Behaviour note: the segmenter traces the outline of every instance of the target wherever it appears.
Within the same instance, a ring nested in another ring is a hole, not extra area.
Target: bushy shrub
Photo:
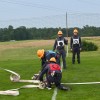
[[[98,48],[99,47],[95,44],[91,42],[83,41],[82,42],[82,50],[85,51],[96,51]]]

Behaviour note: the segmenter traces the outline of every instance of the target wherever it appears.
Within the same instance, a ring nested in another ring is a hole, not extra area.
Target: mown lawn
[[[41,48],[48,49],[52,49],[52,48],[51,44],[50,46],[36,46],[38,47],[31,46],[27,46],[15,48],[6,48],[2,49],[2,45],[6,45],[5,46],[10,43],[8,42],[3,42],[5,43],[0,43],[1,48],[0,51],[0,67],[1,67],[12,70],[20,74],[22,79],[32,79],[30,78],[34,75],[33,74],[38,72],[40,68],[40,60],[37,58],[36,53],[37,49]],[[71,82],[93,82],[97,81],[100,82],[100,49],[97,50],[99,51],[86,52],[82,52],[81,55],[81,64],[77,64],[77,63],[74,65],[71,64],[71,53],[70,51],[69,55],[66,60],[67,60],[68,67],[67,70],[63,70],[63,75],[62,82],[66,82],[64,83]],[[65,92],[65,91],[58,90],[57,99],[58,100],[100,100],[100,84],[96,84],[92,85],[67,85],[73,89],[70,91]],[[0,100],[23,100],[21,99],[28,100],[51,100],[54,91],[54,87],[52,90],[46,90],[48,89],[41,90],[37,88],[34,88],[30,89],[21,89],[20,91],[20,95],[15,97],[11,96],[6,96],[0,95]],[[25,85],[30,83],[12,83],[9,78],[10,74],[10,73],[0,70],[0,90],[4,90],[16,88]],[[100,48],[100,39],[87,39],[88,41],[92,41],[98,45]],[[21,43],[23,41],[21,41],[17,43]],[[26,43],[28,42],[30,41],[26,41]],[[14,43],[11,43],[11,44],[14,44]]]

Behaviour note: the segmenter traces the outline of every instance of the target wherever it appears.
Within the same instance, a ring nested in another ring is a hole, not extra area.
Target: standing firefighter
[[[60,57],[58,58],[61,58],[62,55],[63,64],[63,68],[66,69],[66,56],[65,45],[69,44],[68,43],[68,39],[67,41],[63,36],[63,35],[62,31],[58,31],[58,37],[55,41],[54,45],[53,50],[57,50],[58,54],[59,52]],[[59,65],[60,63],[60,59],[59,60]]]
[[[78,30],[76,29],[74,29],[73,34],[75,34],[71,37],[70,42],[70,48],[73,54],[72,57],[72,64],[76,63],[75,62],[75,56],[77,53],[77,61],[79,65],[80,63],[80,57],[81,43],[81,39],[78,35]]]
[[[61,82],[62,74],[60,66],[57,64],[56,65],[56,60],[53,56],[49,61],[50,63],[46,65],[46,66],[40,74],[39,78],[40,82],[43,82],[43,78],[44,74],[46,74],[47,86],[48,90],[49,89],[53,88],[51,87],[52,83],[54,83],[58,89],[65,90],[69,90],[69,88],[67,88],[63,86],[62,86],[60,82]]]

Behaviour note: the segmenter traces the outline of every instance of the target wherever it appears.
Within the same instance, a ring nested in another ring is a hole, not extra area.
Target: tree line
[[[29,28],[24,27],[26,26],[21,26],[15,29],[14,30],[13,26],[9,25],[8,28],[0,28],[0,41],[4,41],[17,40],[24,40],[39,39],[53,39],[57,37],[57,33],[59,29],[60,28],[35,28],[37,27]],[[100,27],[89,26],[87,25],[82,28],[77,28],[79,31],[79,35],[82,36],[100,36]],[[73,29],[75,28],[69,28],[68,31],[68,35],[69,37],[73,35]],[[62,29],[63,35],[66,37],[67,36],[66,32],[66,28],[62,28],[61,31]]]

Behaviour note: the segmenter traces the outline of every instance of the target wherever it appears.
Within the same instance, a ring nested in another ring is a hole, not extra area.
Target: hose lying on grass
[[[25,85],[15,89],[6,90],[4,91],[0,91],[0,94],[3,95],[10,95],[15,96],[19,95],[19,91],[17,90],[24,88],[35,88],[44,89],[45,87],[45,83],[42,82],[42,83],[38,80],[20,80],[20,75],[17,73],[11,70],[5,69],[0,67],[0,69],[4,70],[10,73],[11,73],[10,78],[11,81],[14,82],[22,82],[35,83],[30,85]]]
[[[19,74],[11,70],[5,69],[0,67],[0,69],[4,70],[10,73],[11,73],[10,78],[11,81],[14,82],[22,82],[35,83],[30,85],[25,85],[15,89],[12,89],[4,91],[0,91],[0,94],[3,95],[7,95],[18,96],[19,95],[19,91],[17,90],[24,88],[35,88],[44,89],[46,87],[46,83],[44,82],[45,83],[38,81],[40,80],[23,80],[19,79],[21,78]],[[84,83],[80,82],[82,83],[62,83],[60,84],[71,85],[78,85],[81,84],[79,85],[83,84],[81,85],[90,84],[100,84],[100,82],[82,82]]]

